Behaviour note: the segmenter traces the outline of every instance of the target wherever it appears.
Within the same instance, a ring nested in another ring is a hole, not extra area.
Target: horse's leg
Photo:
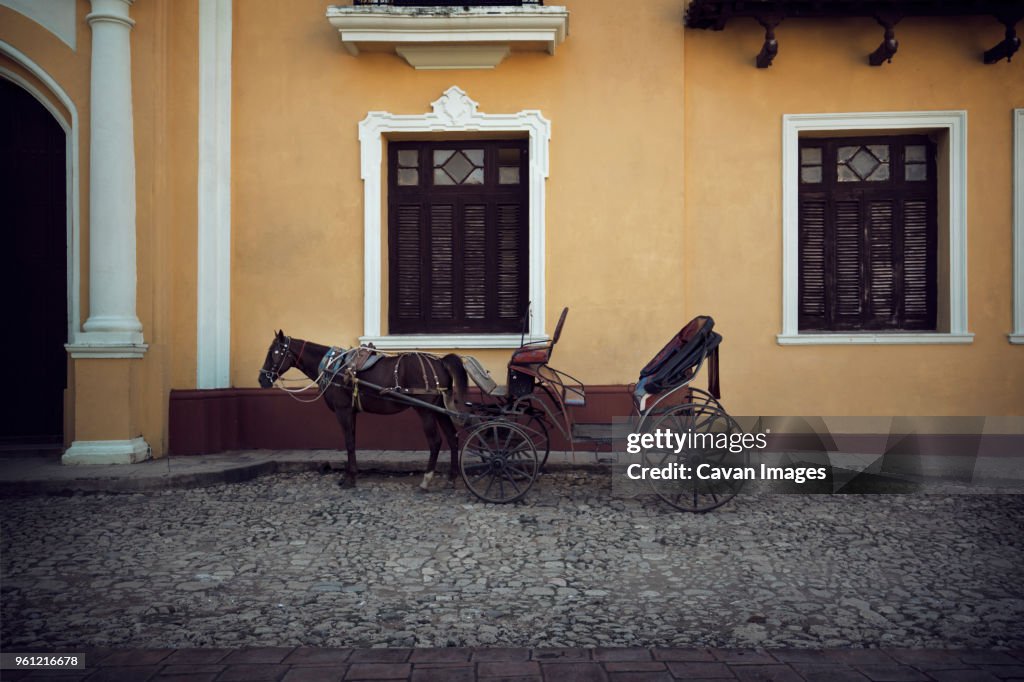
[[[348,408],[340,408],[335,411],[337,419],[342,429],[347,452],[347,457],[346,473],[343,479],[338,484],[345,488],[355,487],[357,470],[356,461],[356,438],[355,423],[356,415],[355,410]]]
[[[434,414],[425,410],[416,409],[420,417],[424,432],[427,438],[430,449],[430,457],[427,470],[424,475],[420,488],[423,492],[429,490],[429,486],[434,474],[441,444],[441,436],[438,430],[436,418]]]
[[[458,445],[458,438],[457,431],[450,417],[443,415],[437,415],[436,420],[442,431],[451,451],[451,462],[449,476],[449,487],[454,487],[456,478],[459,471],[458,458],[459,458]]]

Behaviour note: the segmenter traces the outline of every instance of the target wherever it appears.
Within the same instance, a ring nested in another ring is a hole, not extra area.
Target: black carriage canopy
[[[634,393],[635,398],[639,401],[645,394],[654,395],[689,382],[707,357],[709,363],[709,392],[717,401],[720,397],[718,358],[718,348],[723,336],[713,331],[714,321],[711,316],[698,316],[685,325],[672,339],[641,371]]]

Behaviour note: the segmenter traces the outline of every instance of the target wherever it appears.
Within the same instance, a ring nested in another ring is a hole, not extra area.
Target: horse
[[[441,444],[440,429],[452,452],[448,486],[453,487],[458,470],[458,437],[452,418],[445,410],[464,405],[467,387],[467,375],[459,355],[449,354],[442,358],[424,353],[409,353],[379,356],[371,366],[359,371],[338,371],[325,370],[325,357],[330,361],[339,353],[338,349],[285,335],[279,329],[267,352],[264,364],[259,373],[259,383],[262,388],[271,388],[281,375],[293,367],[318,384],[326,404],[333,412],[343,432],[348,457],[345,475],[338,484],[344,487],[355,487],[357,472],[355,438],[355,424],[357,411],[389,416],[411,408],[419,415],[430,449],[430,460],[419,489],[427,491],[434,475]],[[436,411],[426,407],[402,402],[400,398],[389,398],[363,384],[364,380],[395,393],[411,394],[416,399],[440,407]]]

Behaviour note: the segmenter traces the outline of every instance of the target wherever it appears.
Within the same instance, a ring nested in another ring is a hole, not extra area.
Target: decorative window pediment
[[[395,4],[358,4],[350,6],[328,6],[327,20],[338,30],[342,44],[353,56],[365,51],[394,51],[416,69],[492,69],[513,51],[537,51],[552,54],[568,33],[568,12],[565,7],[524,3],[449,6],[434,4],[428,6]]]

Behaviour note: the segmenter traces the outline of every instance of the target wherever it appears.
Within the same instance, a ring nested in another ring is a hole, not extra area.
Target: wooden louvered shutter
[[[861,245],[861,214],[859,201],[837,201],[833,203],[832,240],[834,247],[832,284],[833,296],[833,324],[837,326],[849,325],[854,326],[860,322],[862,314],[862,269],[864,260]]]
[[[464,208],[463,233],[463,278],[462,297],[463,313],[467,320],[483,321],[488,318],[489,273],[488,256],[493,249],[488,246],[487,209],[486,204],[470,204]]]
[[[935,255],[936,249],[935,208],[934,203],[923,199],[909,199],[903,202],[903,241],[902,266],[903,307],[902,314],[904,329],[934,329],[936,325],[936,270]]]
[[[525,208],[524,203],[499,202],[496,206],[496,262],[495,313],[500,325],[514,330],[522,327],[520,321],[526,308],[526,290],[523,285],[526,268],[527,250],[524,246],[526,233]]]
[[[937,261],[936,174],[933,143],[923,136],[885,137],[802,140],[800,152],[799,250],[799,329],[811,331],[928,330],[936,329],[937,292]]]
[[[527,304],[528,266],[528,165],[524,140],[411,143],[393,143],[389,149],[389,333],[489,333],[521,331]]]
[[[393,256],[391,262],[394,275],[391,279],[391,315],[393,320],[415,321],[421,318],[423,285],[420,269],[422,258],[422,234],[424,230],[422,206],[415,204],[404,204],[396,206],[391,216],[394,238],[391,243]]]
[[[865,295],[867,310],[870,322],[869,327],[890,328],[896,324],[896,307],[897,289],[895,265],[899,260],[894,254],[894,201],[890,200],[866,201],[867,217],[867,258],[865,263],[867,288]]]
[[[424,293],[429,293],[424,307],[428,312],[428,319],[436,321],[453,319],[455,314],[455,283],[454,278],[455,256],[455,205],[448,203],[431,204],[429,210],[429,254],[426,264],[429,278],[424,287]]]
[[[800,294],[799,307],[799,328],[810,329],[822,329],[826,327],[826,278],[830,269],[826,266],[828,254],[826,246],[826,217],[827,203],[822,200],[809,200],[801,203],[799,210],[799,290]]]

